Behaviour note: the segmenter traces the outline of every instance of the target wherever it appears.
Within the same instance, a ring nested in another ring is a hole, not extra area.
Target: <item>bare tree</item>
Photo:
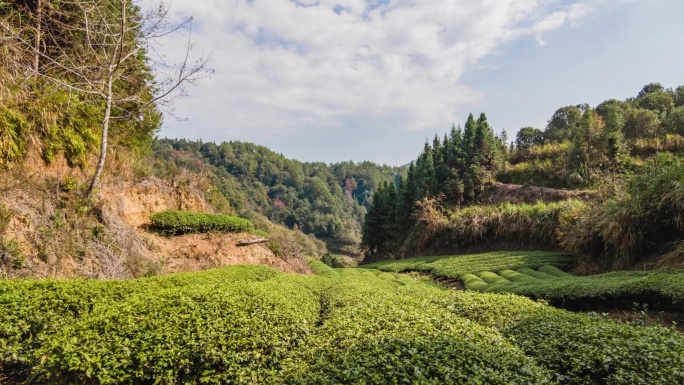
[[[102,135],[98,162],[86,194],[89,198],[97,186],[106,161],[109,129],[113,116],[113,110],[119,106],[135,105],[141,108],[158,102],[167,103],[185,93],[184,86],[210,75],[212,71],[206,68],[207,57],[192,58],[193,45],[189,38],[182,61],[175,65],[167,65],[161,57],[155,61],[150,60],[148,55],[156,52],[154,44],[157,39],[189,28],[192,18],[177,24],[170,23],[169,4],[162,0],[153,8],[142,12],[136,0],[61,0],[58,10],[45,4],[45,0],[37,0],[36,26],[32,40],[5,20],[0,20],[0,26],[4,31],[4,35],[13,39],[34,55],[34,61],[25,64],[28,73],[35,74],[57,85],[92,96],[103,103],[104,110],[101,122]],[[134,92],[126,85],[140,80],[140,74],[145,72],[149,65],[159,71],[149,87],[140,87]],[[139,119],[137,115],[128,113],[116,118]],[[67,37],[77,39],[80,44],[64,44]],[[51,48],[41,49],[41,43]]]

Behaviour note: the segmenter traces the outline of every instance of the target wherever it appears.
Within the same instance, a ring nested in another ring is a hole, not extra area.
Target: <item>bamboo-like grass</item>
[[[623,198],[612,199],[583,211],[567,216],[559,237],[559,244],[568,252],[579,254],[588,254],[604,258],[604,263],[613,268],[624,268],[642,260],[645,256],[655,253],[670,253],[670,259],[676,261],[681,243],[684,239],[684,161],[667,153],[659,153],[645,163],[642,173],[635,176],[627,183],[626,192]]]

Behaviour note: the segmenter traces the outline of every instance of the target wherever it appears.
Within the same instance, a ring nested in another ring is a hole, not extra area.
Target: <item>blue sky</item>
[[[684,0],[505,0],[474,2],[465,0],[393,1],[275,0],[175,0],[172,5],[175,17],[195,16],[192,37],[199,51],[211,52],[210,66],[217,72],[190,89],[188,96],[175,102],[174,114],[188,119],[180,122],[168,115],[159,136],[216,141],[240,140],[264,145],[288,157],[306,161],[368,160],[394,165],[406,164],[418,155],[426,138],[446,132],[452,123],[463,124],[468,114],[484,112],[497,132],[505,128],[511,139],[522,126],[543,127],[556,109],[565,105],[587,103],[593,106],[609,98],[623,99],[635,95],[645,83],[658,82],[669,88],[684,85],[684,22]],[[176,37],[163,42],[163,49],[172,57],[183,49],[184,39]]]

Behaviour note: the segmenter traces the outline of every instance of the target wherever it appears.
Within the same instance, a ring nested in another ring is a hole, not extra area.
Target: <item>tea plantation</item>
[[[652,309],[684,312],[684,271],[623,271],[591,276],[574,276],[564,272],[572,263],[571,257],[564,254],[544,252],[496,252],[492,253],[457,256],[413,258],[399,261],[387,261],[363,266],[393,272],[420,271],[439,277],[457,279],[463,282],[466,289],[483,292],[512,293],[529,297],[533,299],[543,299],[558,307],[580,310],[607,307],[629,309],[636,304],[645,304]]]
[[[198,384],[202,383],[273,384],[314,384],[337,383],[393,384],[405,383],[496,384],[684,384],[684,336],[673,329],[658,327],[642,327],[616,323],[597,317],[571,313],[515,295],[448,291],[405,275],[364,269],[331,269],[318,262],[310,262],[317,275],[287,275],[261,266],[239,266],[210,271],[124,281],[0,281],[0,383],[111,384]]]

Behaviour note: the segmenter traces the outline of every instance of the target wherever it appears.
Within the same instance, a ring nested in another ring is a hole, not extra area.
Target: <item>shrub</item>
[[[571,141],[566,141],[561,143],[551,143],[540,145],[534,145],[527,148],[518,148],[511,156],[509,160],[510,164],[515,164],[540,159],[552,159],[559,158],[570,150],[571,146]]]
[[[195,233],[216,232],[249,232],[254,230],[253,225],[248,220],[241,218],[218,214],[208,214],[184,211],[178,211],[170,210],[151,215],[152,228],[161,234],[167,236]]]
[[[8,266],[14,269],[20,269],[25,267],[25,256],[21,248],[18,243],[14,239],[8,240],[3,239],[3,237],[0,237],[0,265]]]
[[[12,211],[4,205],[5,204],[0,203],[0,235],[4,233],[9,225],[10,221],[12,217]]]
[[[508,166],[501,172],[497,176],[497,180],[504,183],[522,184],[526,184],[543,187],[560,188],[586,187],[588,183],[584,181],[577,181],[570,177],[573,172],[568,168],[563,159],[555,161],[551,159],[533,159]]]
[[[269,240],[267,244],[267,246],[275,256],[282,256],[282,248],[281,244],[277,241],[273,240]]]
[[[627,184],[626,193],[623,197],[608,200],[585,211],[573,215],[574,220],[568,220],[562,231],[560,242],[564,249],[570,252],[601,257],[597,262],[612,268],[623,268],[631,265],[650,253],[668,251],[666,245],[681,242],[684,229],[684,162],[668,153],[659,153],[645,163],[642,173],[635,175]]]
[[[27,123],[24,117],[14,110],[6,108],[5,106],[0,106],[0,166],[4,166],[23,157],[26,151],[25,137],[27,129]]]
[[[514,383],[683,383],[684,337],[672,330],[616,324],[596,317],[570,314],[518,296],[446,291],[409,278],[364,269],[331,269],[319,261],[310,262],[318,276],[287,275],[261,266],[239,266],[210,271],[122,281],[34,281],[0,281],[0,379],[11,378],[18,383],[30,382],[59,384],[226,383],[244,384],[397,383],[509,384]]]
[[[267,232],[262,230],[256,229],[251,231],[252,234],[257,235],[263,238],[269,238],[270,234]]]
[[[666,152],[679,153],[684,152],[684,137],[677,134],[667,134],[663,137],[645,138],[638,139],[632,144],[631,153],[634,156],[647,157],[655,154],[658,152]]]
[[[508,337],[514,338],[517,344],[527,355],[535,358],[538,364],[551,370],[554,375],[554,380],[562,384],[634,384],[638,383],[653,384],[671,384],[684,382],[684,354],[672,355],[672,351],[682,351],[684,347],[678,339],[672,339],[677,332],[663,328],[644,328],[608,322],[595,318],[547,308],[537,316],[527,317],[502,333]]]
[[[355,260],[345,255],[342,255],[326,253],[321,260],[327,265],[334,268],[342,268],[355,267],[359,264]]]

